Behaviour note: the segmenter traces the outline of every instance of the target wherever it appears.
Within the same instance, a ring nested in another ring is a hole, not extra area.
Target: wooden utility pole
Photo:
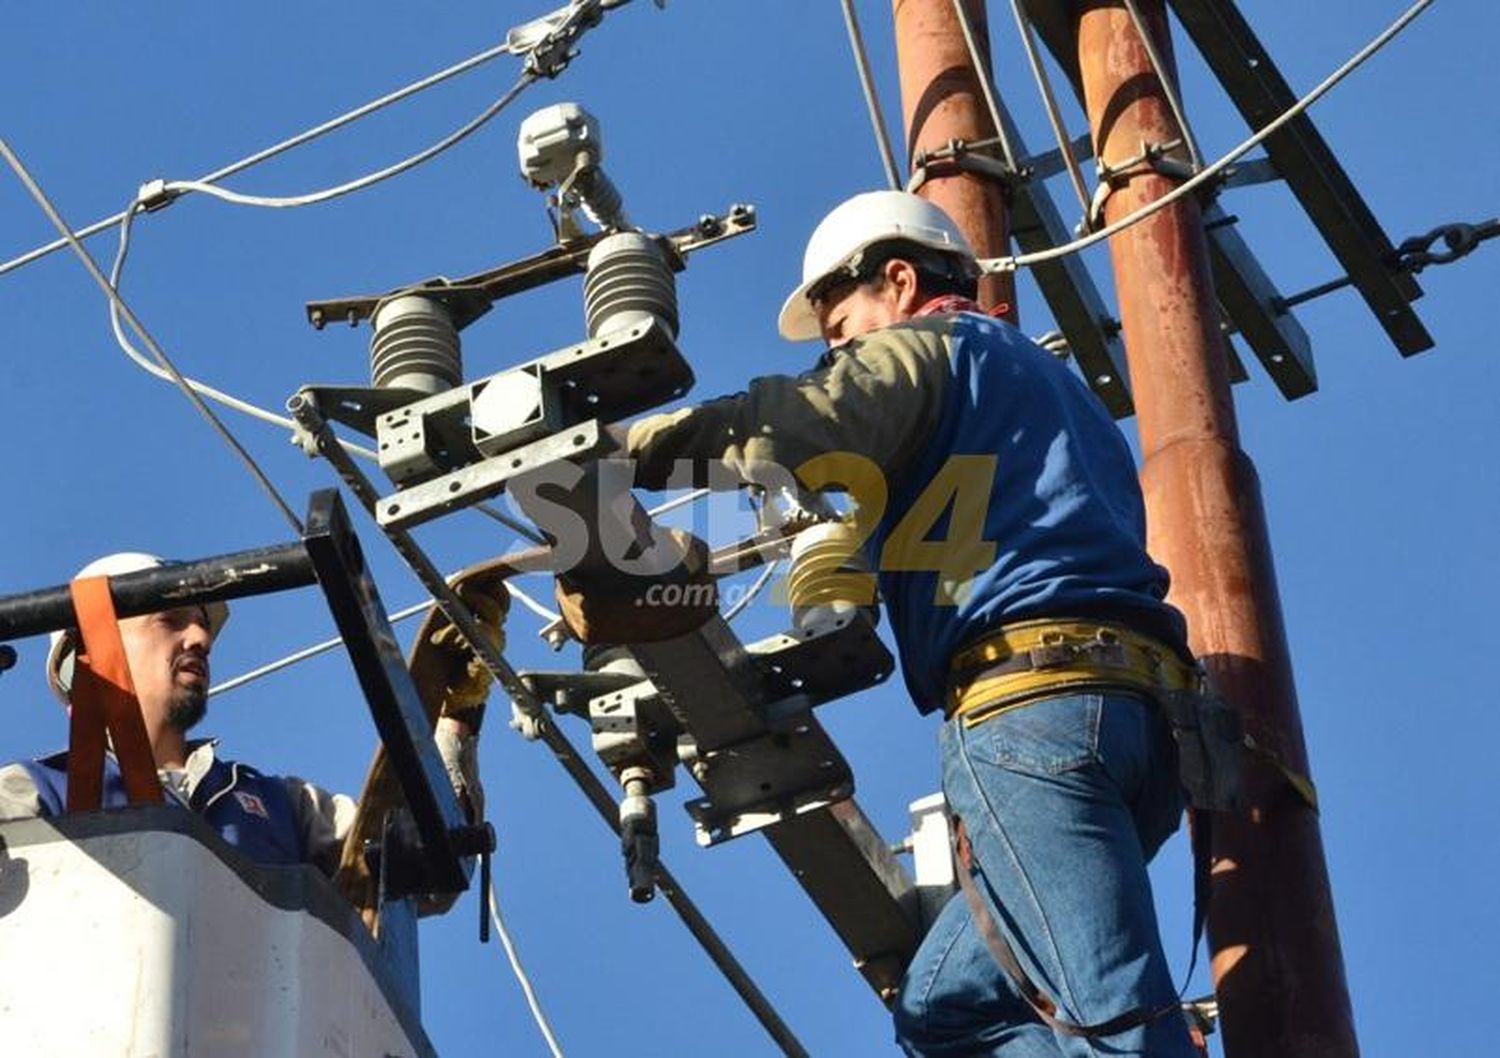
[[[1110,245],[1144,462],[1142,479],[1148,513],[1150,550],[1172,573],[1171,601],[1188,616],[1193,649],[1206,662],[1221,692],[1239,709],[1249,734],[1292,774],[1305,776],[1308,766],[1257,475],[1239,441],[1199,205],[1190,197],[1111,238]],[[1208,928],[1226,1052],[1232,1058],[1351,1058],[1358,1054],[1316,810],[1298,795],[1281,768],[1266,761],[1251,769],[1251,808],[1241,815],[1216,817],[1213,830],[1214,876]],[[1164,147],[1182,136],[1140,35],[1121,0],[1080,0],[1075,9],[1078,56],[1097,157],[1120,171],[1105,205],[1105,221],[1115,221],[1172,190],[1178,179],[1157,173],[1141,156],[1144,147]],[[1163,0],[1136,0],[1169,72],[1174,80]]]
[[[976,72],[952,0],[892,0],[909,168],[919,152],[939,150],[957,141],[970,144],[996,136],[996,129],[985,105],[980,79],[984,72]],[[1007,252],[1009,233],[1007,209],[1002,187],[992,178],[948,168],[932,173],[918,192],[942,208],[955,220],[981,258],[1000,256]],[[1015,318],[1014,287],[1009,275],[992,275],[980,280],[980,301],[988,308],[1003,303],[1011,306],[1010,320]],[[965,0],[971,28],[988,65],[988,28],[984,0]]]

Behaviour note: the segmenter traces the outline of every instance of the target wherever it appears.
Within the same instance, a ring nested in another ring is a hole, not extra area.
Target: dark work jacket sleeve
[[[873,461],[891,478],[909,467],[940,413],[948,380],[948,324],[938,317],[899,324],[870,333],[829,353],[816,369],[798,376],[765,376],[752,381],[745,392],[632,423],[628,437],[628,452],[636,461],[636,483],[647,488],[688,485],[690,479],[679,461],[691,461],[691,483],[726,489],[749,483],[775,486],[815,456],[844,451]]]

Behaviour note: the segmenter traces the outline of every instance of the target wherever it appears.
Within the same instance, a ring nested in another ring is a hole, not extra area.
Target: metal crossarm
[[[1411,276],[1389,267],[1396,250],[1311,119],[1303,114],[1264,143],[1268,155],[1403,356],[1429,349],[1435,343],[1408,303],[1421,296],[1422,290]],[[1171,7],[1251,128],[1258,128],[1290,106],[1297,99],[1232,0],[1171,0]]]
[[[1286,398],[1293,399],[1317,389],[1309,340],[1278,291],[1222,209],[1211,203],[1204,212],[1215,290],[1225,316],[1251,348]],[[1051,54],[1067,74],[1080,100],[1082,92],[1073,34],[1065,6],[1054,0],[1026,0],[1026,5],[1040,35]],[[1243,373],[1231,348],[1230,355],[1238,382]],[[1266,114],[1262,122],[1286,108],[1280,106]]]

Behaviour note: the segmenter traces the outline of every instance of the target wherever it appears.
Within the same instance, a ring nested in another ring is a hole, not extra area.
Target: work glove
[[[484,819],[485,798],[479,775],[479,765],[477,757],[478,737],[461,722],[446,716],[440,718],[434,732],[434,739],[451,785],[470,822],[478,822]]]
[[[467,723],[476,729],[493,680],[491,671],[471,649],[455,625],[446,622],[430,634],[429,643],[443,653],[443,691],[441,715]],[[473,612],[490,641],[502,652],[506,643],[503,625],[511,603],[503,579],[499,576],[460,584],[457,594]]]
[[[557,576],[556,597],[562,617],[572,635],[583,644],[623,644],[662,641],[694,631],[718,612],[717,583],[709,573],[709,552],[705,543],[684,530],[666,530],[683,553],[683,559],[667,573],[651,576],[628,574],[616,569],[575,570]]]

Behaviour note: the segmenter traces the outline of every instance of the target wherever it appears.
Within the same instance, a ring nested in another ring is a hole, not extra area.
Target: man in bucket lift
[[[215,739],[188,739],[188,733],[206,714],[212,646],[230,615],[226,604],[215,602],[119,620],[119,627],[147,736],[167,801],[192,809],[251,860],[264,865],[313,864],[331,876],[339,866],[342,843],[355,818],[356,802],[347,796],[331,794],[297,777],[270,777],[248,766],[217,756]],[[0,767],[0,819],[61,815],[67,802],[67,753]],[[434,735],[451,780],[473,819],[482,818],[483,794],[478,782],[476,739],[467,725],[446,716],[440,719]],[[72,630],[53,633],[46,669],[49,686],[68,709],[77,643]],[[168,564],[154,555],[126,552],[103,557],[80,570],[79,577],[119,575]],[[119,766],[112,754],[106,756],[102,807],[121,807],[128,802]]]
[[[894,1010],[898,1040],[910,1056],[1138,1055],[1193,1058],[1190,1040],[1158,934],[1146,863],[1178,825],[1183,808],[1170,726],[1153,699],[1195,683],[1182,616],[1164,601],[1169,577],[1145,552],[1144,507],[1128,445],[1098,400],[1057,358],[975,304],[977,267],[971,247],[946,213],[915,195],[893,191],[860,194],[831,211],[808,241],[802,277],[780,315],[780,332],[789,340],[823,338],[831,348],[810,372],[754,379],[745,393],[633,423],[624,439],[639,486],[662,489],[687,458],[699,485],[722,479],[725,467],[738,482],[771,484],[789,468],[808,490],[843,485],[864,514],[865,550],[876,570],[910,694],[923,713],[940,711],[943,788],[955,822],[963,888],[942,912],[910,965]]]

